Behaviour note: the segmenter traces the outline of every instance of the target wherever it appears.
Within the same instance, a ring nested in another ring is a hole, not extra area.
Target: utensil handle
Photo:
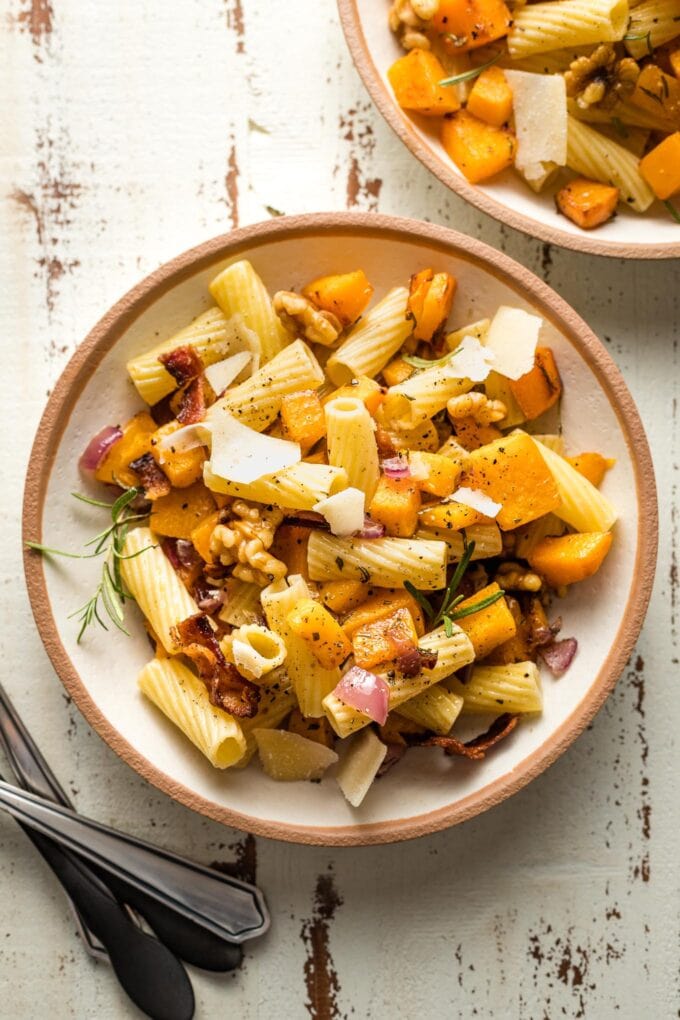
[[[269,926],[268,912],[260,891],[255,887],[194,863],[153,845],[78,815],[70,809],[52,803],[0,780],[0,806],[18,819],[86,858],[99,867],[162,902],[221,937],[240,942],[261,935]]]
[[[20,783],[32,792],[70,808],[72,804],[33,740],[6,692],[0,683],[0,742]]]

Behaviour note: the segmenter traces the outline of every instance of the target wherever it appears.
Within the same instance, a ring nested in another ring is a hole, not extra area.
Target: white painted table
[[[225,978],[194,973],[199,1017],[356,1017],[613,1018],[666,1020],[678,1012],[678,801],[679,653],[678,334],[680,322],[678,265],[612,262],[551,249],[495,224],[449,194],[418,165],[378,118],[349,61],[332,0],[292,0],[286,5],[249,0],[133,0],[86,4],[79,0],[4,0],[0,22],[2,238],[1,339],[3,357],[2,418],[2,679],[81,811],[206,861],[236,862],[266,890],[273,918],[271,933],[248,951],[241,971]],[[590,322],[621,365],[646,422],[655,458],[661,501],[660,560],[647,627],[626,673],[592,727],[549,772],[496,810],[454,830],[401,846],[335,852],[254,840],[201,818],[156,792],[116,758],[69,704],[34,631],[20,571],[19,507],[30,442],[47,394],[71,352],[101,313],[145,272],[204,238],[269,215],[346,207],[372,209],[441,221],[496,245],[543,276]],[[91,962],[78,943],[61,892],[14,823],[0,817],[0,1017],[115,1018],[135,1015],[106,966]]]

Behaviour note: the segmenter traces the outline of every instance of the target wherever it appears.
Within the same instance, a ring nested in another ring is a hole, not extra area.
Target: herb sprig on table
[[[451,637],[453,633],[453,624],[458,620],[483,610],[503,597],[504,591],[499,591],[488,596],[469,606],[457,608],[466,596],[455,594],[469,566],[475,547],[475,542],[471,541],[465,545],[464,554],[456,568],[449,584],[445,590],[438,608],[433,607],[429,599],[409,581],[404,581],[404,586],[420,605],[433,629],[443,623],[447,637]]]
[[[69,618],[76,617],[81,625],[77,640],[79,644],[88,627],[96,621],[104,630],[108,630],[103,614],[120,630],[128,634],[124,624],[124,602],[134,598],[125,588],[122,578],[120,565],[124,559],[133,559],[154,546],[148,546],[129,555],[124,555],[123,550],[130,525],[148,518],[148,513],[136,511],[133,507],[134,500],[145,495],[141,488],[134,487],[125,490],[113,503],[104,502],[76,492],[70,493],[74,498],[89,505],[109,509],[112,523],[83,545],[85,551],[78,553],[53,548],[34,541],[26,541],[26,547],[47,556],[57,556],[79,559],[88,559],[103,556],[101,576],[94,593],[85,604],[70,614]]]

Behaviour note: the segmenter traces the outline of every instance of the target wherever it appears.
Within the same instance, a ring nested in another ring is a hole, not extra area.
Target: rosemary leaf
[[[439,86],[452,86],[476,78],[482,71],[496,63],[502,54],[498,53],[488,61],[477,67],[441,80],[438,83]]]
[[[673,219],[676,223],[680,224],[680,213],[670,200],[665,200],[663,204],[664,204]]]
[[[505,592],[501,590],[491,594],[473,605],[460,608],[453,611],[450,615],[450,620],[455,621],[481,611],[494,603],[504,596]]]

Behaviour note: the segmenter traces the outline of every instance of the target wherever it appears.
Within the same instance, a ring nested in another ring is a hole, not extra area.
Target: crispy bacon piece
[[[410,647],[399,654],[395,661],[396,668],[406,677],[415,677],[424,669],[433,669],[437,662],[439,652],[429,649],[423,649],[419,647]]]
[[[509,735],[516,727],[518,723],[518,716],[506,713],[498,717],[485,732],[466,742],[462,742],[452,736],[432,736],[425,739],[418,739],[411,741],[414,746],[437,746],[442,747],[447,755],[455,755],[462,756],[475,761],[482,761],[489,749]]]
[[[178,421],[183,425],[193,424],[200,421],[205,417],[207,402],[206,403],[205,380],[204,375],[199,375],[188,384],[181,394],[177,416]]]
[[[173,377],[180,387],[202,373],[204,365],[192,345],[184,345],[159,355],[158,360]]]
[[[378,451],[382,458],[391,458],[397,455],[398,451],[393,442],[391,437],[387,431],[380,426],[377,426],[375,434]]]
[[[226,661],[207,615],[198,612],[179,623],[173,630],[173,636],[184,654],[191,659],[208,690],[211,703],[236,717],[249,718],[255,714],[260,696],[260,691],[258,687],[241,676],[233,665]]]
[[[168,495],[171,490],[171,484],[162,469],[158,466],[150,453],[146,453],[129,464],[130,469],[137,473],[144,491],[146,499],[153,501],[163,496]]]

